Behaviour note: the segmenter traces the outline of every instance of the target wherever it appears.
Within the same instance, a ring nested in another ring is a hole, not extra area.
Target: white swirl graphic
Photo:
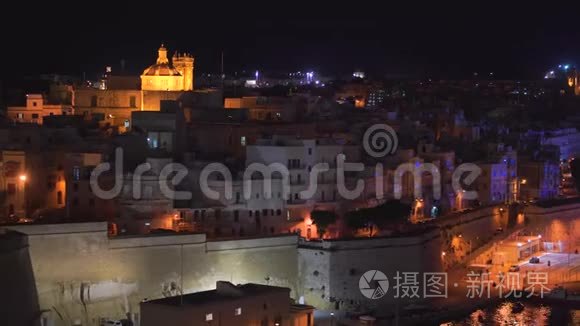
[[[376,158],[380,158],[394,153],[398,146],[398,138],[394,129],[388,125],[384,124],[375,124],[367,129],[363,137],[363,146],[368,155]]]

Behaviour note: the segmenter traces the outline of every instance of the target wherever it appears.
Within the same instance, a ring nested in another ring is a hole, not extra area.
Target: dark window
[[[276,211],[276,215],[279,216],[280,216],[282,212],[281,213],[281,209],[277,209]]]
[[[58,191],[57,194],[57,203],[58,205],[62,205],[63,201],[63,196],[62,191]]]
[[[312,155],[312,148],[308,148],[308,155]]]
[[[97,96],[93,96],[95,95],[91,96],[91,107],[97,107]]]
[[[35,113],[32,114],[32,119],[38,119],[39,117],[39,115]]]
[[[16,184],[10,183],[7,186],[7,191],[9,195],[14,195],[16,192]]]
[[[35,107],[37,106],[37,102],[32,102],[34,108]]]
[[[262,211],[262,215],[264,216],[268,216],[268,210],[267,209],[263,209]]]
[[[214,215],[216,219],[220,219],[221,217],[221,210],[218,209],[217,211],[216,209]]]
[[[252,217],[253,211],[249,210],[251,211],[248,211],[249,218],[250,217]]]
[[[236,192],[236,202],[234,203],[240,203],[240,197],[241,199],[240,192]]]
[[[239,222],[239,212],[238,210],[234,210],[234,222]]]
[[[130,96],[130,107],[132,108],[136,108],[136,97],[134,96]]]
[[[297,200],[299,199],[299,194],[297,193],[295,193],[294,199]]]
[[[78,192],[79,187],[78,183],[74,183],[73,186],[73,190],[74,192]]]
[[[197,219],[199,218],[199,212],[200,211],[196,210],[194,212],[194,218]]]
[[[270,211],[270,216],[274,216],[274,211],[272,208]]]
[[[79,181],[80,179],[80,167],[76,166],[74,167],[73,168],[73,180],[75,181]]]
[[[258,218],[260,217],[260,211],[256,210],[255,213],[255,217]]]

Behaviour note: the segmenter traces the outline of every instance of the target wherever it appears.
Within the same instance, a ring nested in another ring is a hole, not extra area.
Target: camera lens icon
[[[389,287],[389,282],[386,275],[382,272],[377,270],[369,270],[362,275],[359,281],[359,288],[361,292],[366,298],[374,300],[382,298],[387,292]]]

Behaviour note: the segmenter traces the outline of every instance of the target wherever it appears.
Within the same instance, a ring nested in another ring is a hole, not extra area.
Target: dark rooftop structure
[[[222,281],[218,281],[216,289],[212,290],[186,294],[182,296],[177,296],[147,301],[145,304],[149,303],[175,306],[184,305],[198,305],[216,302],[221,302],[247,296],[254,296],[276,292],[289,293],[290,289],[288,288],[273,286],[250,283],[239,285],[235,285],[229,282]]]

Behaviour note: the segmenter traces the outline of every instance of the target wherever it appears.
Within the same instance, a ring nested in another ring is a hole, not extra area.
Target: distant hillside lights
[[[576,96],[580,96],[580,84],[578,72],[575,66],[568,64],[561,64],[556,68],[549,71],[544,75],[544,79],[561,79],[566,81],[567,86],[571,88]],[[566,92],[563,90],[564,94]]]

